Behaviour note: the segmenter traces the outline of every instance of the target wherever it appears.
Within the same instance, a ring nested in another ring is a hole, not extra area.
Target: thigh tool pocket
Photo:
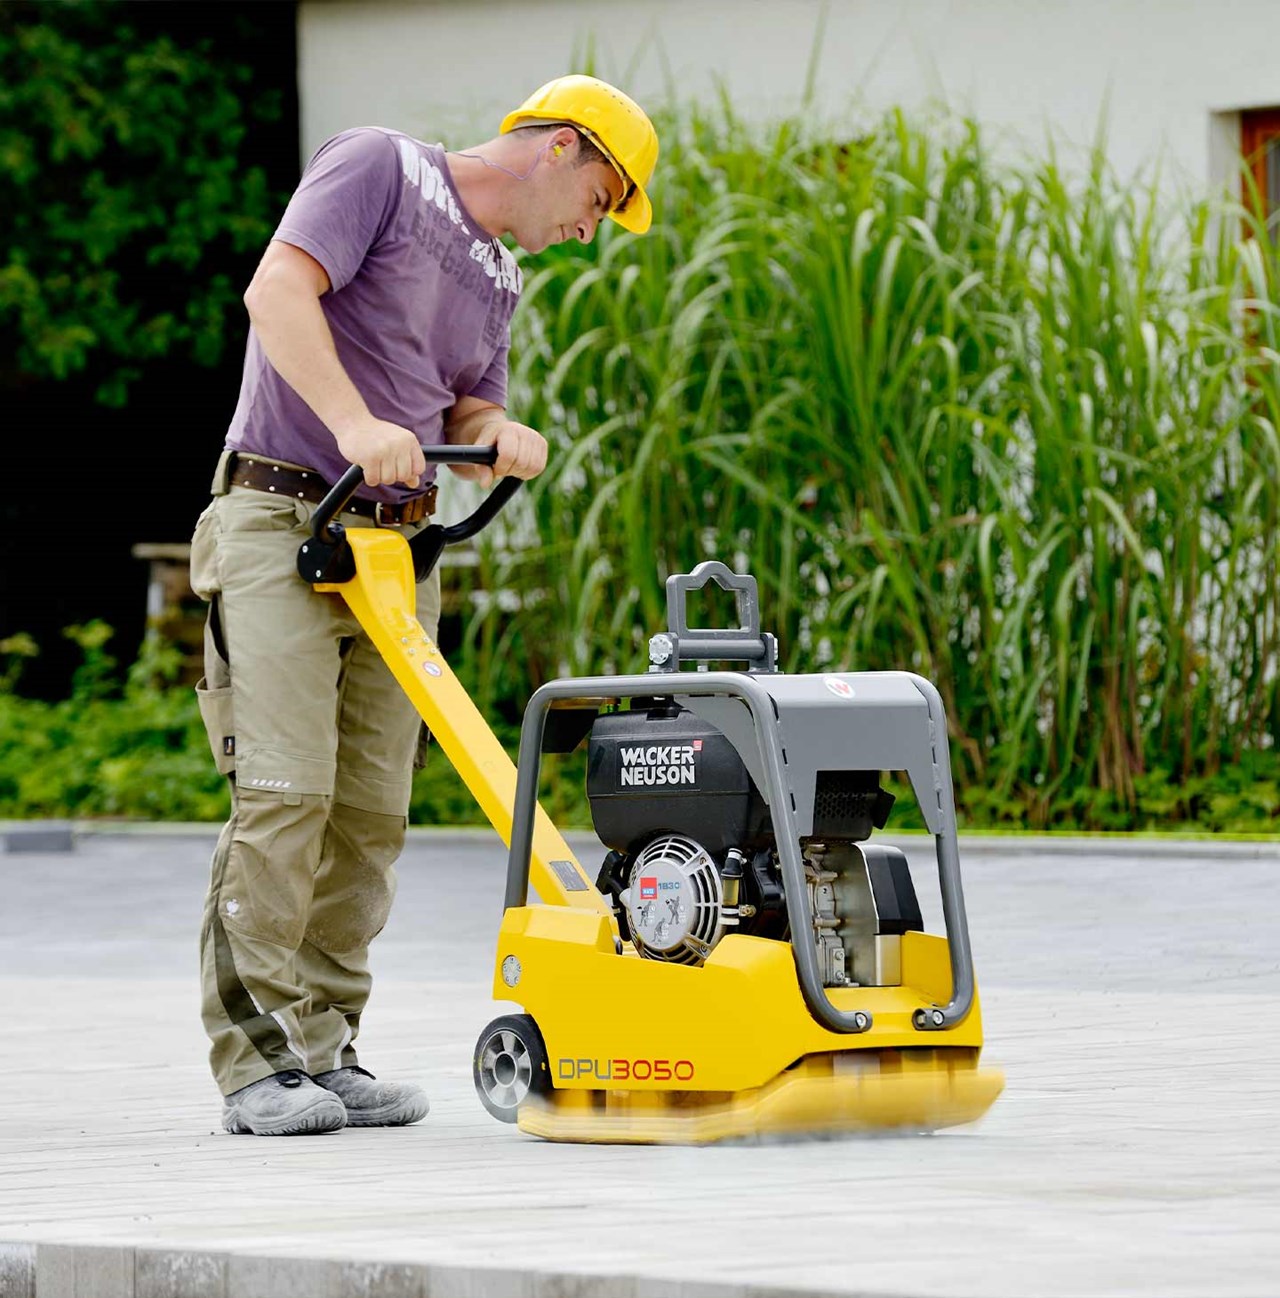
[[[195,687],[201,715],[218,771],[224,775],[235,771],[235,726],[230,671],[221,624],[221,598],[215,594],[210,604],[204,632],[204,652],[205,674]]]

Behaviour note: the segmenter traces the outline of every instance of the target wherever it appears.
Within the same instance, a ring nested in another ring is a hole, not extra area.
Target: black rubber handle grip
[[[363,471],[359,465],[352,465],[331,489],[317,508],[311,519],[311,532],[316,539],[331,543],[334,538],[330,535],[329,526],[334,518],[341,512],[364,481]],[[497,461],[497,446],[462,446],[442,445],[422,448],[426,463],[449,464],[477,464],[491,466]]]

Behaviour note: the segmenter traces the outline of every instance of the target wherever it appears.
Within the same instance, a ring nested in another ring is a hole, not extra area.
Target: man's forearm
[[[506,411],[498,407],[488,407],[460,417],[455,416],[447,419],[444,428],[444,436],[446,443],[454,445],[473,445],[480,441],[486,429],[492,425],[498,425],[508,422]]]
[[[467,403],[475,402],[476,398],[464,398],[461,407],[466,413],[458,413],[459,407],[455,408],[445,420],[444,437],[446,442],[453,445],[489,444],[496,448],[496,457],[491,468],[479,465],[453,466],[453,471],[464,478],[471,478],[487,486],[497,477],[509,474],[528,479],[541,473],[546,463],[546,442],[538,432],[508,418],[504,408],[485,403],[474,409],[466,410]]]
[[[250,317],[265,354],[272,366],[335,436],[371,418],[366,404],[342,365],[318,298],[309,290],[280,277],[252,287],[245,298]]]

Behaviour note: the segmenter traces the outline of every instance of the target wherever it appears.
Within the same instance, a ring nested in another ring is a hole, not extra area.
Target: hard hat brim
[[[625,229],[638,234],[642,234],[648,231],[652,222],[652,204],[643,188],[637,185],[624,210],[609,212],[610,218]]]

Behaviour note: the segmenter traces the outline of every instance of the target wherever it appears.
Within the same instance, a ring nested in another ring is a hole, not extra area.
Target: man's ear
[[[572,156],[574,146],[578,139],[577,133],[572,127],[566,126],[557,129],[550,138],[551,153],[557,158],[563,155]]]

